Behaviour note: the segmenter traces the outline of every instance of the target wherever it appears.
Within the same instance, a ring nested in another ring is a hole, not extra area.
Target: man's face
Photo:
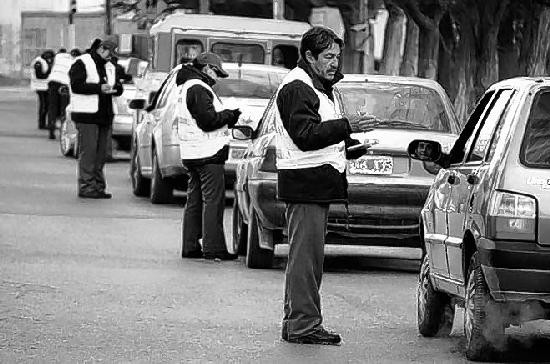
[[[315,73],[320,77],[326,80],[332,81],[338,69],[340,60],[341,48],[337,43],[333,42],[331,46],[324,50],[318,55],[317,60],[312,54],[310,50],[306,51],[306,59]]]
[[[106,48],[105,48],[102,46],[100,46],[97,50],[98,55],[105,60],[109,60],[111,57],[111,53],[110,49]]]
[[[203,72],[209,76],[214,80],[216,80],[218,79],[218,75],[215,70],[215,67],[210,65],[206,65],[203,69]]]

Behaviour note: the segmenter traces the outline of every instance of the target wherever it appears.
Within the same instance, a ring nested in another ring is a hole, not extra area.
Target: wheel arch
[[[465,283],[471,261],[473,255],[477,250],[476,240],[473,234],[470,230],[466,230],[464,234],[463,241],[463,271],[465,276],[464,281]]]

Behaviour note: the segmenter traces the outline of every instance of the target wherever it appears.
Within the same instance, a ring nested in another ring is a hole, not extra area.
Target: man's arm
[[[321,122],[321,118],[318,112],[319,100],[314,91],[304,83],[300,81],[293,81],[282,88],[279,92],[277,99],[277,104],[284,126],[294,143],[303,151],[318,150],[345,140],[350,137],[350,130],[348,121],[345,118],[329,120]]]
[[[72,92],[79,94],[91,95],[94,94],[101,94],[101,86],[98,84],[92,84],[86,83],[86,71],[84,63],[80,60],[77,60],[71,67],[69,74],[71,85]]]
[[[192,116],[196,121],[199,128],[206,132],[217,130],[225,125],[231,127],[235,125],[238,120],[238,115],[232,110],[226,109],[216,113],[213,103],[213,97],[212,93],[202,86],[198,85],[194,85],[187,91],[187,107]]]

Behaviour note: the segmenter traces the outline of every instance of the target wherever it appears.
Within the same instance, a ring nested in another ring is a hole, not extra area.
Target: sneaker
[[[333,345],[340,345],[341,341],[341,336],[338,334],[329,331],[321,327],[312,332],[312,333],[295,338],[288,338],[284,333],[282,339],[290,343],[303,344]]]
[[[96,191],[82,192],[82,191],[78,193],[78,197],[83,198],[96,199],[100,199],[102,198],[100,194]]]
[[[220,253],[203,253],[203,258],[207,260],[222,260],[226,261],[230,260],[234,260],[238,258],[238,254],[231,254],[227,252],[224,252]]]

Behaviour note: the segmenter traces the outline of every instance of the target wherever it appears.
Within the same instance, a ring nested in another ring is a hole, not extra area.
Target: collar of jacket
[[[98,55],[96,51],[91,51],[90,54],[95,63],[102,66],[106,64],[108,62],[102,58],[102,57]]]
[[[330,81],[322,79],[316,74],[308,63],[304,60],[301,57],[298,62],[298,67],[302,68],[310,77],[315,88],[331,97],[332,95],[333,86],[338,82],[344,77],[340,70],[337,70],[333,79]]]
[[[202,81],[211,87],[217,82],[209,76],[200,71],[196,68],[190,65],[183,65],[179,71],[176,77],[176,81],[177,87],[189,80],[194,79],[198,79]]]

